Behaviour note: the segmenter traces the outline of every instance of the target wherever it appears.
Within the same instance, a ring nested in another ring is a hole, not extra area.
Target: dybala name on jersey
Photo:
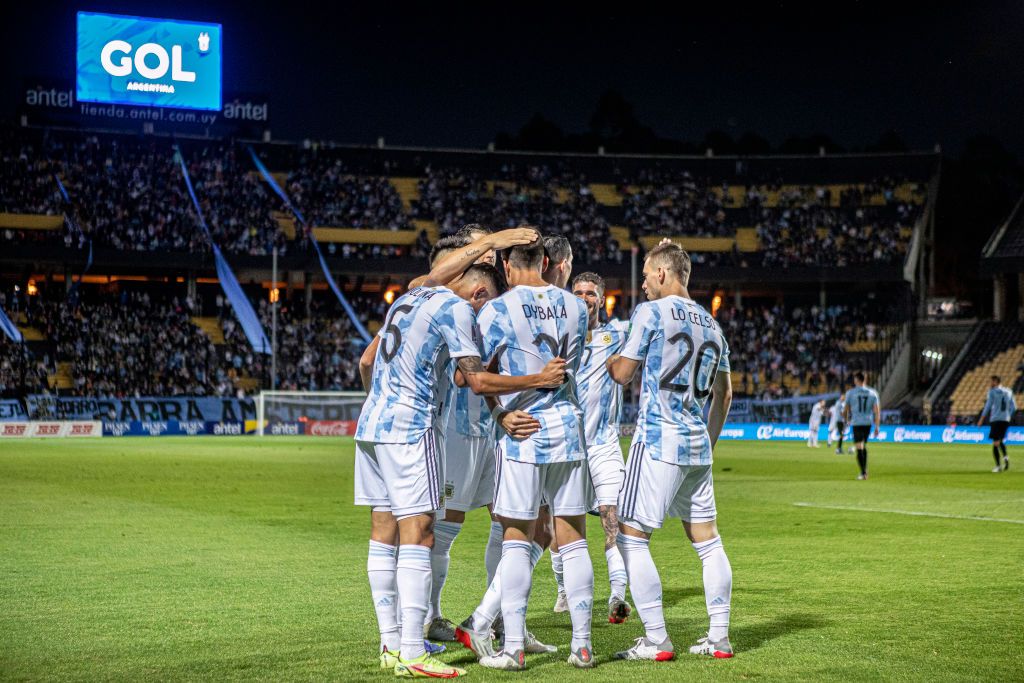
[[[542,306],[531,304],[522,304],[522,310],[526,319],[536,318],[542,320],[558,318],[568,318],[565,304],[557,305]]]

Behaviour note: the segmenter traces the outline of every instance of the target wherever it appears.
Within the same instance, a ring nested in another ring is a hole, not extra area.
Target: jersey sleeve
[[[1012,391],[1008,390],[1007,392],[1009,400],[1011,415],[1015,412],[1017,408],[1016,404],[1015,397]]]
[[[636,308],[630,321],[629,333],[620,355],[624,357],[639,361],[646,357],[651,341],[656,331],[657,322],[656,317],[656,307],[650,303],[643,303]]]
[[[729,356],[730,356],[730,351],[728,343],[724,336],[722,336],[722,351],[718,366],[718,372],[731,372]]]
[[[983,407],[979,417],[982,417],[990,413],[992,407],[993,401],[993,395],[991,389],[986,396],[986,400]]]
[[[448,347],[450,358],[480,356],[480,350],[476,341],[478,336],[475,331],[476,323],[471,306],[466,302],[461,300],[454,303],[449,309],[447,314],[442,316],[437,322],[441,333]]]

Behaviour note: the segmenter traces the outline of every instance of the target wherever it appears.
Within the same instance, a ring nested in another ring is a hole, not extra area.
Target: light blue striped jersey
[[[1011,390],[1003,386],[999,386],[990,389],[988,393],[986,402],[982,411],[982,415],[988,414],[989,422],[1010,421],[1016,409],[1015,399]]]
[[[485,359],[499,358],[499,372],[513,377],[539,373],[552,358],[560,357],[566,360],[567,381],[557,389],[529,390],[497,397],[503,407],[512,410],[524,410],[541,423],[541,430],[525,440],[516,441],[500,430],[497,438],[505,457],[511,460],[541,464],[581,460],[586,457],[583,429],[583,417],[577,395],[577,374],[586,338],[588,319],[586,305],[576,296],[555,286],[524,286],[520,285],[484,305],[478,317]]]
[[[578,375],[578,394],[585,421],[585,437],[587,445],[601,445],[617,441],[619,437],[618,425],[622,401],[622,386],[614,382],[607,370],[606,363],[608,358],[620,352],[626,340],[628,323],[617,320],[612,320],[589,331]]]
[[[717,372],[730,372],[728,344],[717,321],[702,307],[691,299],[673,295],[640,304],[633,313],[629,335],[621,355],[644,363],[636,436],[652,459],[683,465],[710,465],[712,461],[711,441],[703,415],[703,408],[711,392]]]
[[[457,387],[452,384],[448,399],[449,409],[445,411],[447,416],[446,433],[456,433],[476,437],[488,437],[492,435],[493,427],[493,421],[484,397],[476,394],[468,387]]]
[[[438,418],[438,411],[446,399],[454,370],[451,359],[481,355],[475,333],[474,313],[470,305],[445,287],[420,287],[409,291],[394,302],[378,335],[381,339],[376,353],[370,390],[359,417],[355,439],[378,443],[416,443]]]
[[[874,424],[874,407],[880,403],[879,396],[875,390],[865,385],[848,390],[846,397],[846,402],[850,409],[851,416],[850,421],[850,426],[869,426]]]

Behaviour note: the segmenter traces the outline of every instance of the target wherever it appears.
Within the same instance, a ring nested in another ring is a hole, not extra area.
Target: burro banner
[[[963,426],[883,425],[876,438],[872,432],[871,441],[886,443],[979,444],[988,442],[988,427]],[[806,441],[809,437],[810,431],[807,424],[767,423],[727,423],[723,428],[720,438],[724,440],[789,441]],[[1024,427],[1010,427],[1005,438],[1007,444],[1024,444]],[[823,441],[827,439],[828,429],[823,425],[819,430],[819,440]],[[851,429],[847,427],[845,438],[849,441]]]

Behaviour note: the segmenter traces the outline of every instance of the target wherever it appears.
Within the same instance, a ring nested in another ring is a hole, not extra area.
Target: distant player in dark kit
[[[985,404],[977,422],[978,427],[982,425],[987,415],[990,423],[990,430],[989,437],[992,442],[993,454],[995,461],[995,467],[991,472],[995,473],[1009,469],[1009,463],[1005,441],[1005,436],[1016,407],[1014,396],[1011,390],[1001,385],[1001,378],[994,374],[991,378],[991,386]]]
[[[851,424],[860,473],[856,479],[865,481],[868,477],[867,466],[867,451],[866,444],[871,432],[871,426],[874,425],[874,436],[878,438],[880,426],[880,403],[878,394],[874,389],[866,386],[866,377],[864,373],[859,371],[854,374],[855,387],[848,392],[846,398],[846,405],[844,413],[845,422]]]

